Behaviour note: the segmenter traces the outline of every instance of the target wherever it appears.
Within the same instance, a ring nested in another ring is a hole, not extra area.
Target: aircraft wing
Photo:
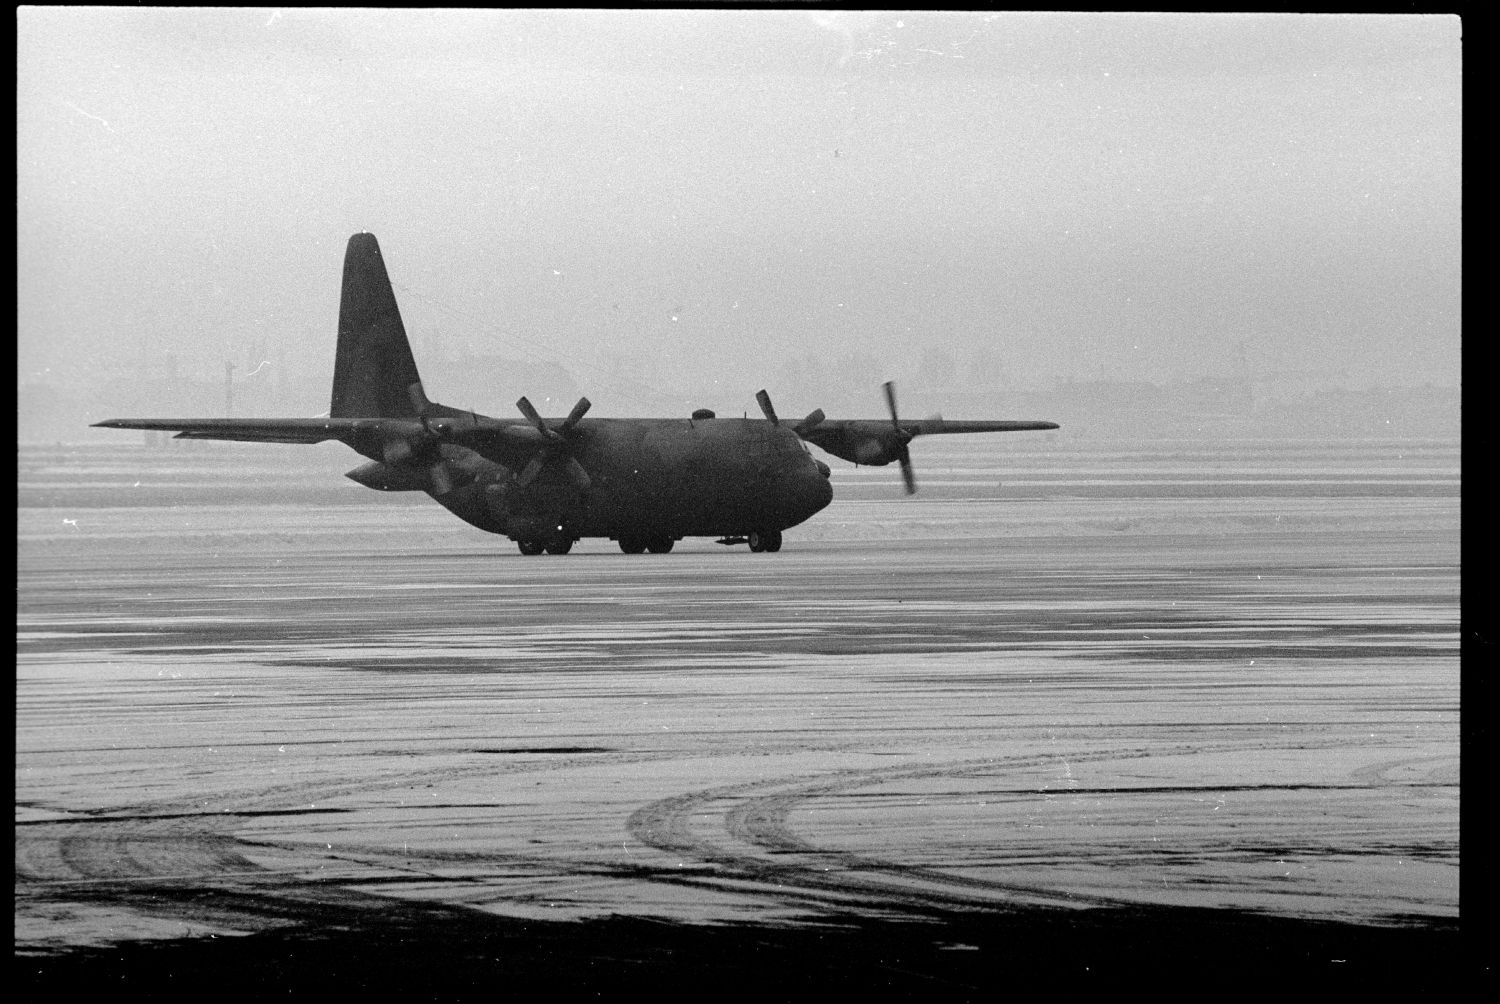
[[[946,420],[939,417],[916,420],[823,420],[803,423],[793,427],[802,438],[835,456],[857,463],[878,466],[902,459],[909,439],[922,435],[1053,430],[1059,428],[1058,423],[1029,420]]]
[[[524,419],[499,420],[437,406],[431,418],[150,419],[111,419],[93,424],[97,427],[172,432],[180,439],[301,444],[340,441],[368,455],[378,455],[389,443],[402,442],[410,446],[426,441],[451,443],[472,449],[482,455],[511,467],[524,466],[547,438]]]
[[[293,419],[112,419],[94,423],[94,427],[176,432],[176,438],[282,443],[316,443],[331,440],[345,441],[361,431],[376,431],[383,421],[376,419],[339,419],[317,418]]]
[[[946,420],[939,417],[919,420],[902,420],[900,424],[902,429],[914,435],[1055,430],[1061,427],[1055,422],[1032,420]],[[889,425],[885,421],[872,424]]]

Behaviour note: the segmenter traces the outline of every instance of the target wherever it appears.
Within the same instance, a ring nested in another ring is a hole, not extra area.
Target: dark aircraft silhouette
[[[676,419],[585,419],[590,403],[585,397],[561,420],[542,418],[525,396],[516,401],[523,418],[497,419],[430,402],[424,393],[377,241],[367,232],[350,237],[345,258],[331,407],[327,419],[111,419],[96,426],[178,432],[176,438],[288,443],[343,442],[370,460],[346,475],[365,487],[386,491],[424,491],[455,515],[483,530],[512,538],[526,555],[567,553],[581,537],[616,539],[625,553],[668,552],[684,536],[709,536],[759,552],[779,551],[783,532],[822,510],[831,501],[830,469],[808,453],[804,440],[838,457],[868,466],[899,462],[908,493],[916,490],[908,446],[915,435],[1056,429],[1055,422],[899,420],[892,384],[884,384],[890,420],[827,420],[820,408],[792,425],[780,422],[764,389],[756,395],[765,419],[718,418],[707,409]]]

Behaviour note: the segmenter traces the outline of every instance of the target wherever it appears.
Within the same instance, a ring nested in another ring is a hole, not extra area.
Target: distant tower
[[[225,417],[233,417],[233,390],[232,373],[236,366],[231,361],[225,361],[225,395],[226,399],[225,412]]]

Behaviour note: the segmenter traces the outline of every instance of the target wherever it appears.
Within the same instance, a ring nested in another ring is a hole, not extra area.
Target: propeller
[[[407,386],[407,395],[416,414],[421,430],[399,438],[390,438],[383,443],[382,452],[385,463],[391,467],[423,470],[428,477],[432,491],[440,496],[454,489],[454,482],[447,463],[441,453],[442,440],[451,432],[448,422],[441,418],[434,422],[429,418],[432,407],[419,380]]]
[[[453,489],[454,482],[441,453],[441,439],[446,429],[434,427],[425,414],[418,417],[421,431],[399,438],[389,438],[382,445],[382,455],[385,463],[394,468],[423,469],[429,477],[433,494],[444,495]]]
[[[531,483],[551,460],[562,458],[564,471],[572,483],[581,491],[590,487],[591,479],[585,469],[571,453],[575,436],[575,428],[592,405],[587,398],[580,398],[558,429],[547,426],[530,401],[524,396],[517,401],[517,407],[543,437],[543,446],[518,476],[518,484],[523,487]]]
[[[902,429],[899,423],[894,385],[893,381],[887,381],[882,385],[890,413],[893,429],[895,433],[893,455],[899,461],[907,494],[914,494],[916,490],[914,474],[910,458],[908,444],[915,435]]]
[[[799,435],[803,435],[823,422],[826,417],[822,409],[815,409],[794,426],[793,430]],[[779,421],[767,391],[763,389],[756,393],[756,399],[765,417],[774,425],[780,425]]]

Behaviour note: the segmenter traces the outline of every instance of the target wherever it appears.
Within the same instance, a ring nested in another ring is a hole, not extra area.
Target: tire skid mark
[[[318,855],[303,842],[239,837],[234,831],[249,817],[301,813],[305,807],[374,791],[432,785],[467,778],[557,771],[599,762],[597,755],[499,764],[491,756],[482,763],[393,773],[357,785],[336,777],[292,783],[214,798],[211,809],[200,799],[172,799],[135,806],[128,815],[112,810],[71,819],[35,821],[16,828],[15,894],[18,902],[111,902],[154,916],[242,930],[297,923],[340,923],[373,910],[418,909],[416,905],[360,890],[398,883],[444,883],[464,880],[421,869],[424,859],[435,868],[454,861],[541,874],[558,862],[516,855],[401,854],[406,864],[398,868],[392,851],[341,848],[338,854]],[[246,855],[258,848],[275,848],[303,860],[286,868],[267,868]],[[610,759],[612,764],[658,760],[670,753],[644,753]],[[329,861],[340,865],[329,879],[315,875]],[[394,881],[388,873],[403,870],[410,874]],[[417,803],[409,807],[418,812],[428,807]]]
[[[960,896],[943,889],[910,887],[909,880],[930,878],[913,869],[843,851],[820,849],[791,833],[784,820],[796,804],[819,795],[893,781],[938,776],[960,776],[980,770],[1021,769],[1057,762],[1055,753],[840,771],[808,778],[782,778],[721,786],[659,800],[635,810],[626,822],[633,837],[663,852],[693,857],[721,870],[714,883],[748,882],[780,897],[812,900],[826,907],[828,895],[891,908],[948,910],[981,905],[973,896]],[[695,818],[721,816],[727,836],[748,842],[755,849],[748,853],[692,832]],[[1120,758],[1120,752],[1068,753],[1071,762]],[[1048,903],[1078,905],[1077,898],[1046,890],[1041,895]],[[793,856],[796,860],[766,860],[764,853]],[[924,869],[951,885],[956,877]],[[1035,903],[1037,893],[1026,889],[1028,901]]]
[[[1028,883],[1003,882],[961,875],[930,867],[907,865],[851,851],[818,847],[792,830],[788,817],[799,805],[811,799],[896,781],[992,774],[1000,770],[1019,770],[1057,763],[1059,755],[1050,753],[865,769],[847,769],[810,778],[789,777],[714,787],[659,800],[636,809],[626,823],[633,837],[666,853],[693,857],[718,869],[714,885],[747,881],[780,898],[825,899],[828,893],[876,899],[888,908],[947,910],[1020,906],[1086,907],[1135,905],[1127,898],[1076,893]],[[1261,750],[1275,747],[1240,742],[1141,749],[1068,752],[1069,763],[1104,762],[1156,757]],[[723,837],[695,833],[694,821],[716,817],[723,823]],[[750,845],[742,850],[727,844],[722,837]],[[1337,741],[1316,744],[1336,748]]]
[[[1413,788],[1439,786],[1457,786],[1460,760],[1458,754],[1446,755],[1434,755],[1388,760],[1366,766],[1353,772],[1353,776],[1359,783],[1373,787],[1392,787]],[[1407,771],[1407,776],[1397,778],[1402,771]],[[1414,769],[1425,766],[1420,772]]]
[[[220,833],[179,833],[143,834],[123,828],[99,837],[86,832],[65,836],[61,841],[62,859],[80,879],[162,879],[183,880],[226,873],[251,871],[255,867],[235,850],[232,838]]]

